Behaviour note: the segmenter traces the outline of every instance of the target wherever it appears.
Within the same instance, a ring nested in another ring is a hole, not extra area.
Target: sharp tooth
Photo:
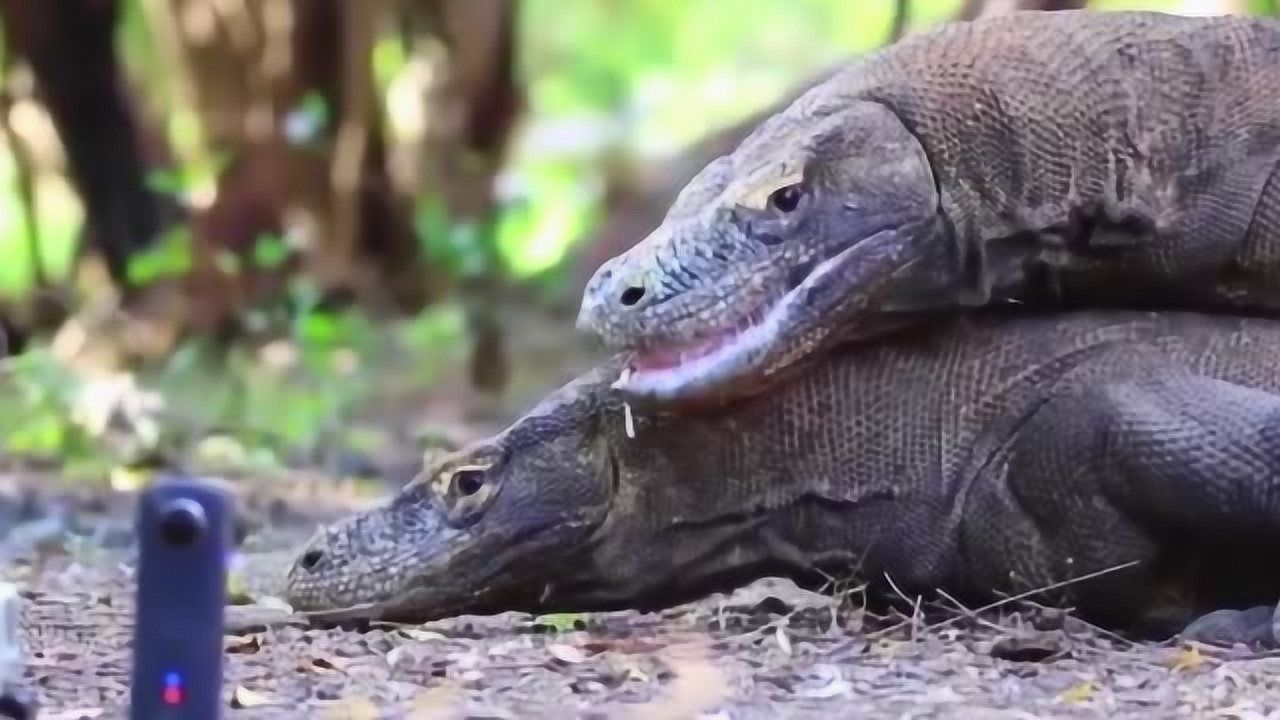
[[[635,439],[634,421],[631,407],[629,403],[624,400],[623,404],[624,416],[624,429],[627,437],[630,439]],[[613,385],[625,385],[633,374],[634,370],[632,366],[628,365],[622,370],[619,380]]]
[[[621,389],[625,387],[629,380],[633,372],[632,366],[628,365],[620,372],[619,377],[615,382],[611,384],[611,389]]]

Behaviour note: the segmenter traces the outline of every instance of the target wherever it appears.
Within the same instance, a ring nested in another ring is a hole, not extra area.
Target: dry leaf
[[[407,654],[407,651],[404,646],[396,646],[386,653],[384,659],[389,667],[394,668],[399,660]]]
[[[228,603],[235,605],[245,605],[252,604],[253,600],[248,591],[247,583],[241,572],[235,569],[229,569],[226,575],[226,580],[225,589]]]
[[[1058,697],[1059,701],[1070,704],[1077,704],[1085,702],[1091,699],[1095,689],[1094,684],[1090,681],[1086,681],[1077,684],[1062,692]]]
[[[423,658],[427,651],[423,648],[410,645],[400,645],[392,648],[384,657],[387,663],[388,667],[393,668],[403,660],[408,660],[411,664],[415,664]]]
[[[843,674],[839,667],[831,664],[823,663],[814,666],[816,677],[804,687],[795,689],[796,695],[803,698],[826,699],[852,692],[852,684],[843,678]]]
[[[399,632],[407,638],[421,642],[429,641],[446,640],[446,636],[438,632],[413,628],[400,628]]]
[[[381,717],[379,709],[370,699],[363,697],[352,697],[344,699],[325,709],[321,716],[327,720],[377,720]]]
[[[232,697],[232,707],[237,709],[244,708],[250,708],[273,704],[273,700],[265,695],[248,689],[243,686],[237,686],[234,691]]]
[[[224,652],[231,654],[253,654],[258,652],[261,647],[260,641],[257,635],[233,636],[228,636],[224,637]]]
[[[311,663],[312,668],[324,672],[336,672],[345,673],[345,668],[348,662],[338,658],[326,657],[313,657]]]
[[[1177,672],[1187,670],[1196,670],[1206,662],[1206,658],[1202,655],[1197,646],[1183,647],[1174,655],[1169,664],[1172,672]]]
[[[77,709],[71,709],[42,713],[38,716],[43,720],[90,720],[101,716],[105,711],[101,708],[81,708]]]
[[[429,688],[423,688],[412,700],[408,716],[412,720],[442,720],[446,718],[463,717],[463,706],[457,686],[450,684],[443,684]]]
[[[557,660],[566,664],[578,664],[584,662],[587,658],[586,654],[579,648],[571,645],[563,644],[549,644],[547,647],[548,652]]]
[[[662,691],[649,701],[628,705],[627,712],[618,716],[646,720],[650,718],[676,718],[695,717],[712,711],[728,697],[730,683],[724,671],[707,653],[707,649],[703,644],[691,644],[671,645],[661,653],[673,676]]]

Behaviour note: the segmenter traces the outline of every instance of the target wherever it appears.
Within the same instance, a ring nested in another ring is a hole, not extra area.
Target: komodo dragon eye
[[[466,497],[474,495],[482,489],[485,481],[484,475],[482,471],[475,469],[460,469],[453,474],[453,483],[459,495]]]
[[[769,197],[769,204],[781,212],[785,213],[789,213],[795,210],[798,206],[804,194],[804,190],[801,184],[797,183],[782,187],[772,192]]]
[[[478,519],[496,496],[501,485],[500,479],[491,475],[492,463],[459,467],[443,473],[438,480],[437,491],[447,510],[447,515],[451,523],[466,525]]]

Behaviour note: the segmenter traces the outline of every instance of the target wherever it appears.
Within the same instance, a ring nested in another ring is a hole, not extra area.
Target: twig
[[[1076,621],[1088,627],[1090,631],[1098,634],[1128,646],[1133,646],[1137,643],[1119,634],[1082,619],[1075,615],[1071,615]],[[1023,599],[1021,603],[1040,610],[1051,610],[1055,609],[1041,603]],[[1070,614],[1069,610],[1066,614]]]
[[[906,601],[913,606],[912,614],[910,619],[912,627],[912,638],[913,642],[917,639],[918,625],[921,603],[921,598],[918,594],[913,601],[902,591],[892,579],[890,575],[886,572],[884,576],[890,587],[900,598]]]
[[[1136,560],[1107,568],[1030,590],[989,603],[971,611],[975,615],[979,615],[1013,603],[1025,601],[1029,598],[1041,593],[1048,592],[1089,580],[1138,565],[1139,561]],[[924,631],[933,630],[947,626],[964,616],[957,615],[950,618],[925,626]],[[900,627],[904,623],[900,623],[867,635],[869,639],[883,636]]]
[[[1010,629],[998,623],[987,620],[981,617],[973,610],[964,605],[944,590],[938,589],[936,592],[943,598],[953,605],[969,619],[995,630],[1008,632]]]

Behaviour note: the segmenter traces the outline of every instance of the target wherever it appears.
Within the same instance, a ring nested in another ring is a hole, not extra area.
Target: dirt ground
[[[951,621],[872,618],[849,602],[799,590],[786,581],[764,580],[735,593],[657,613],[616,612],[541,619],[519,613],[462,617],[416,626],[376,625],[364,631],[309,628],[268,605],[238,605],[229,610],[224,698],[227,718],[696,718],[857,717],[873,718],[1280,717],[1280,656],[1190,646],[1132,644],[1058,613],[1025,608],[975,619],[953,614]],[[125,717],[130,665],[128,642],[132,625],[132,550],[109,539],[127,523],[131,497],[86,501],[80,525],[98,527],[93,542],[61,543],[66,550],[53,554],[38,532],[15,530],[8,541],[13,557],[6,578],[24,587],[28,661],[23,686],[38,698],[43,719]],[[249,593],[266,603],[289,553],[318,523],[346,511],[338,502],[298,509],[301,479],[270,503],[259,492],[245,507],[274,509],[273,523],[260,523],[245,543],[239,574],[249,579]]]

